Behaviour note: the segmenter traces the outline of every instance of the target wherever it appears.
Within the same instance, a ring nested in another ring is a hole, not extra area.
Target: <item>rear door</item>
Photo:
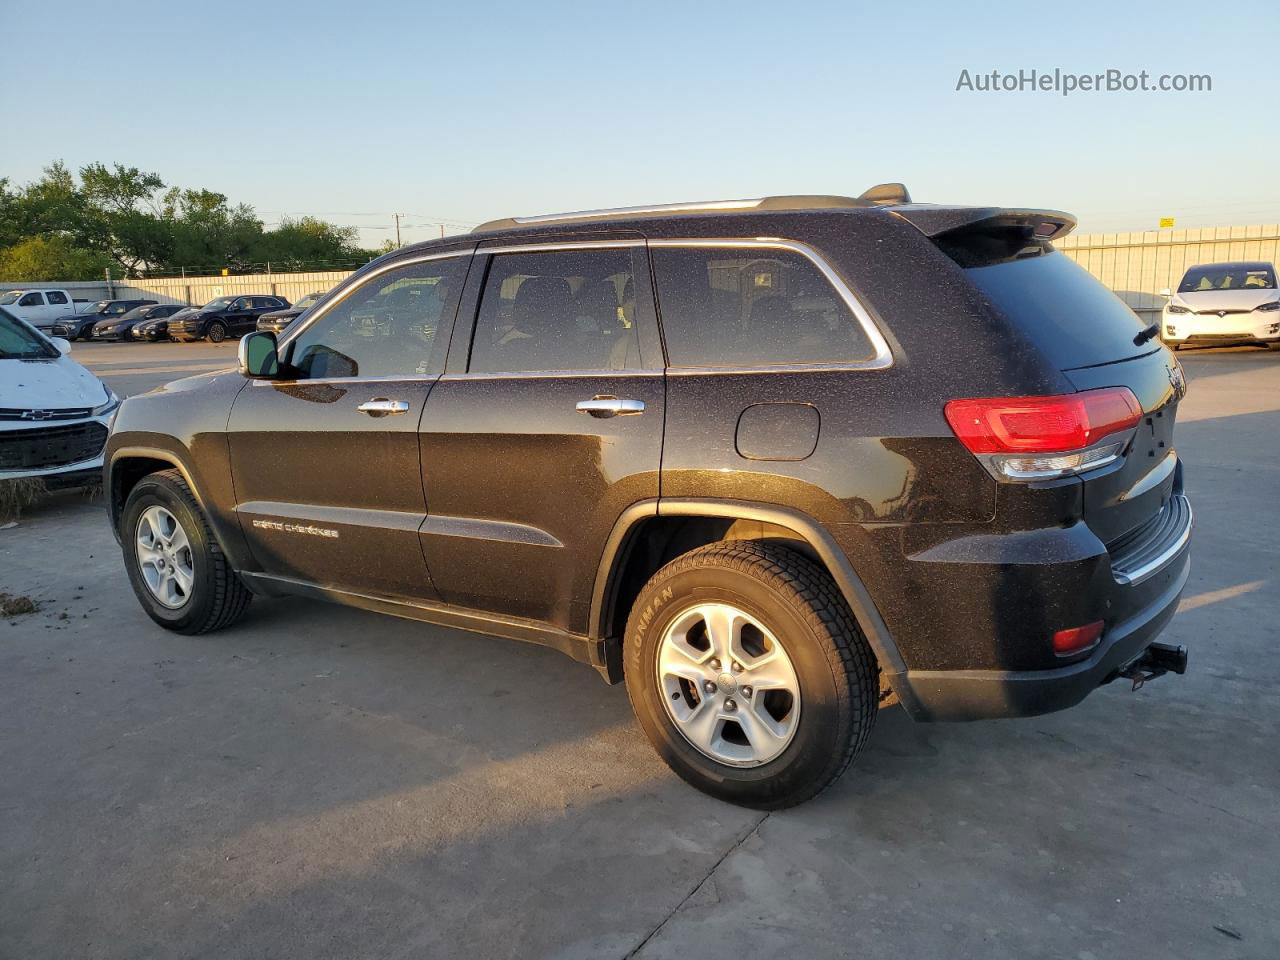
[[[432,392],[421,424],[421,448],[429,511],[421,536],[432,578],[443,600],[466,607],[543,622],[585,633],[593,579],[606,540],[619,514],[634,502],[657,499],[664,421],[664,372],[642,239],[613,241],[481,247],[477,255],[446,372]]]
[[[236,397],[228,430],[237,513],[258,565],[267,574],[341,590],[394,598],[435,599],[417,533],[426,515],[417,430],[426,401],[444,362],[456,301],[470,258],[469,251],[396,261],[370,273],[282,343],[282,355],[292,379],[251,381]]]
[[[1108,545],[1152,518],[1169,501],[1180,478],[1172,435],[1179,402],[1186,389],[1180,363],[1158,339],[1142,336],[1145,325],[1123,301],[1065,256],[1056,252],[966,269],[969,279],[1006,315],[1079,390],[1116,386],[1130,387],[1143,408],[1143,418],[1122,461],[1083,475],[1084,517],[1095,534]]]

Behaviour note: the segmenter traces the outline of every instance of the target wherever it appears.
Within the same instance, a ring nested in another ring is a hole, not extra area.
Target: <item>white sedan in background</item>
[[[1161,293],[1170,298],[1162,313],[1162,340],[1174,349],[1185,344],[1207,345],[1233,343],[1257,343],[1280,349],[1280,298],[1274,265],[1264,262],[1230,262],[1195,266],[1188,269],[1175,293],[1165,288]]]
[[[48,338],[0,307],[0,481],[23,478],[40,478],[48,488],[80,486],[101,481],[102,451],[120,399],[95,376],[69,357],[70,345],[66,340]]]

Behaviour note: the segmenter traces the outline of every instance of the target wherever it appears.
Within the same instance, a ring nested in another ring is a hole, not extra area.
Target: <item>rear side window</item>
[[[1030,247],[1021,257],[965,269],[969,278],[996,308],[1021,329],[1061,371],[1111,362],[1150,353],[1159,343],[1135,344],[1134,338],[1146,326],[1120,298],[1064,255],[1045,247]]]
[[[633,253],[631,247],[494,255],[488,271],[480,302],[468,369],[472,372],[503,373],[639,369],[641,364],[636,323]]]
[[[661,319],[670,363],[674,367],[729,366],[757,366],[857,362],[874,357],[874,348],[846,302],[814,263],[800,252],[773,249],[653,248],[652,253]]]
[[[66,304],[68,302],[67,298],[63,293],[56,291],[51,291],[46,294],[49,304],[58,305]]]

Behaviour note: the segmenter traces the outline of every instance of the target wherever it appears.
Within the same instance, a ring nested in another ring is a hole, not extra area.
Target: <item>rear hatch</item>
[[[1029,338],[1078,391],[1109,387],[1129,387],[1144,412],[1122,460],[1082,475],[1084,520],[1109,548],[1126,542],[1147,525],[1156,522],[1176,491],[1180,491],[1181,475],[1172,441],[1177,407],[1186,387],[1178,361],[1125,303],[1080,267],[1034,235],[1037,219],[1031,216],[1020,228],[1003,218],[995,227],[969,226],[934,239],[964,268],[970,280],[1007,319]]]

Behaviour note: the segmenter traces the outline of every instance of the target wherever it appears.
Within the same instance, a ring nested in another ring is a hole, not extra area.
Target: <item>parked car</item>
[[[88,303],[76,303],[66,289],[56,288],[26,288],[17,290],[11,290],[0,295],[0,304],[13,316],[38,327],[70,313],[84,312],[92,308]]]
[[[280,334],[296,318],[315,304],[324,296],[324,292],[314,292],[305,296],[287,309],[272,311],[259,316],[256,326],[256,330]]]
[[[48,336],[64,338],[70,340],[89,339],[96,324],[104,320],[119,318],[138,307],[156,304],[157,301],[149,299],[130,299],[126,300],[104,300],[96,302],[83,314],[65,315],[54,321],[44,322],[37,325],[38,330]]]
[[[181,304],[154,304],[135,308],[122,315],[106,318],[97,322],[92,328],[91,338],[95,340],[125,341],[135,339],[134,331],[138,325],[148,320],[166,320],[187,307]]]
[[[1176,291],[1163,290],[1162,294],[1169,298],[1163,310],[1161,328],[1164,341],[1175,349],[1187,344],[1218,345],[1233,343],[1254,343],[1280,350],[1280,298],[1274,265],[1266,262],[1247,261],[1192,266],[1187,271]]]
[[[901,185],[883,185],[858,198],[800,196],[491,221],[472,235],[401,248],[365,266],[279,337],[255,331],[239,343],[240,374],[203,375],[124,402],[108,445],[108,509],[135,594],[157,624],[193,635],[235,623],[254,594],[307,596],[552,646],[626,685],[641,727],[673,771],[709,795],[757,808],[781,808],[815,795],[841,774],[865,743],[881,706],[897,701],[918,721],[1027,716],[1073,706],[1101,684],[1185,670],[1186,650],[1157,642],[1188,580],[1191,515],[1172,429],[1186,385],[1179,363],[1123,302],[1051,246],[1076,223],[1063,212],[912,204]]]
[[[48,487],[89,485],[101,481],[103,450],[119,400],[110,389],[68,355],[70,346],[66,340],[48,338],[0,306],[0,481],[23,478],[40,478]]]
[[[133,326],[132,335],[135,340],[145,340],[154,342],[168,339],[168,325],[170,320],[183,318],[198,312],[200,308],[187,306],[180,308],[168,316],[149,318]]]
[[[289,302],[282,297],[261,295],[243,295],[232,297],[221,297],[207,303],[196,312],[176,320],[171,318],[168,328],[169,337],[174,340],[187,341],[206,339],[216,343],[221,342],[229,336],[241,336],[255,330],[258,318],[265,313],[290,307]]]

